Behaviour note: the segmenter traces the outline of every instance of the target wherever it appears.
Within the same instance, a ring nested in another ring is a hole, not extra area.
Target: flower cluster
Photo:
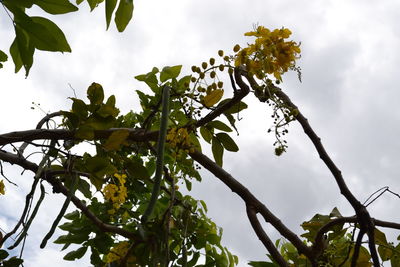
[[[235,66],[245,65],[248,71],[252,74],[256,75],[257,78],[261,79],[265,78],[267,74],[273,74],[278,81],[282,81],[281,75],[291,69],[295,69],[295,62],[300,56],[300,45],[293,41],[284,41],[291,35],[291,31],[286,28],[276,29],[272,31],[262,26],[259,26],[253,31],[245,33],[245,36],[253,36],[257,38],[254,43],[245,48],[240,49],[239,45],[234,46],[234,52],[238,52],[235,56]]]
[[[191,140],[190,139],[189,133],[186,128],[174,128],[170,129],[166,137],[167,142],[169,143],[172,148],[176,148],[179,150],[183,150],[188,153],[192,152],[193,148],[191,148],[192,144]]]
[[[112,209],[108,210],[108,213],[112,215],[113,214],[118,210],[123,203],[124,203],[127,196],[127,188],[125,187],[126,177],[128,177],[124,174],[120,175],[121,174],[114,174],[114,177],[118,179],[119,185],[115,184],[107,184],[103,189],[104,196],[107,201],[111,201],[113,205]]]
[[[3,180],[0,180],[0,196],[1,194],[4,195],[5,193],[5,186]]]
[[[113,262],[118,261],[126,255],[129,249],[130,245],[127,241],[124,241],[117,244],[117,245],[112,248],[111,248],[110,252],[106,255],[105,260],[106,263],[110,263]]]

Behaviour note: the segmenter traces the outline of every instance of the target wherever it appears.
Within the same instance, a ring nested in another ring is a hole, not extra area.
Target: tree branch
[[[33,130],[18,131],[2,134],[0,136],[0,146],[9,144],[17,142],[23,142],[37,140],[81,140],[75,137],[75,131],[64,129],[35,129]],[[147,132],[143,129],[121,128],[111,128],[106,130],[94,130],[94,139],[105,139],[109,137],[113,132],[120,130],[125,130],[129,132],[128,140],[136,142],[153,141],[157,140],[158,135],[158,131],[153,131]]]
[[[71,202],[90,220],[101,230],[105,232],[109,232],[118,234],[125,237],[129,239],[140,240],[140,236],[135,234],[131,232],[113,225],[107,224],[102,221],[78,198],[72,194],[71,197]],[[0,150],[0,159],[9,163],[18,165],[26,170],[29,170],[36,173],[38,169],[38,165],[14,154],[7,152],[3,150]],[[55,190],[55,192],[60,192],[66,196],[69,196],[70,194],[69,190],[62,184],[60,180],[54,177],[54,173],[50,171],[43,170],[41,177],[44,181],[45,180],[51,184]]]
[[[248,217],[253,228],[259,239],[264,245],[267,249],[275,261],[281,266],[286,267],[284,266],[289,266],[288,264],[279,252],[263,229],[257,217],[256,211],[255,211],[254,207],[247,205],[246,204],[246,209]]]
[[[261,202],[244,186],[240,182],[235,179],[227,172],[213,161],[205,155],[198,151],[194,151],[193,153],[189,153],[192,158],[212,173],[219,179],[229,187],[230,189],[241,197],[247,205],[254,207],[255,211],[261,214],[267,223],[272,224],[275,229],[277,229],[280,234],[286,238],[298,249],[299,253],[306,255],[313,262],[313,256],[311,248],[305,245],[299,237],[293,232],[284,225],[272,212],[268,210],[266,206]]]
[[[235,67],[234,70],[234,75],[236,82],[236,83],[240,88],[240,90],[234,91],[234,95],[232,99],[224,104],[220,106],[219,106],[214,110],[209,113],[204,117],[196,122],[195,126],[198,127],[202,126],[206,124],[214,119],[219,116],[227,110],[232,107],[236,104],[240,102],[250,91],[250,90],[249,86],[245,83],[244,83],[242,79],[242,74],[243,76],[245,72],[241,66],[239,67]]]

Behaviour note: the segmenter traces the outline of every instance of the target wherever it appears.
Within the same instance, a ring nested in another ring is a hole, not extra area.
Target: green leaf
[[[93,128],[87,125],[81,125],[75,132],[75,137],[82,140],[93,140],[94,138],[94,132]]]
[[[82,247],[78,249],[70,252],[65,255],[63,259],[68,261],[72,261],[76,259],[79,259],[83,257],[87,250],[87,247]]]
[[[91,182],[96,188],[98,190],[100,190],[104,182],[104,176],[107,175],[112,175],[117,172],[117,169],[110,163],[109,159],[105,158],[106,157],[96,156],[93,157],[89,156],[91,155],[87,156],[89,154],[85,154],[84,157],[85,159],[84,164],[84,168],[91,174],[89,178]]]
[[[60,28],[53,22],[45,18],[41,17],[29,17],[24,14],[24,15],[19,14],[16,20],[17,25],[24,29],[27,33],[34,47],[40,50],[48,51],[71,52],[71,49],[66,39],[64,34]]]
[[[87,181],[83,179],[79,179],[79,183],[77,189],[87,198],[91,198],[92,196],[92,194],[90,190],[90,185]]]
[[[181,71],[182,65],[176,65],[178,66],[173,66],[171,67],[167,66],[163,68],[160,74],[160,81],[163,82],[168,81],[166,80],[177,78],[179,75]]]
[[[158,80],[156,74],[157,73],[158,73],[158,69],[154,68],[153,71],[146,74],[144,74],[136,76],[134,77],[139,81],[143,81],[151,88],[153,92],[158,92],[159,87],[158,86]],[[141,92],[139,91],[138,91],[136,92]],[[157,71],[155,71],[156,69]]]
[[[230,114],[234,114],[239,112],[247,108],[248,106],[247,104],[241,101],[242,102],[237,103],[225,111],[224,113]]]
[[[14,256],[14,257],[11,258],[6,261],[4,261],[2,266],[5,267],[15,267],[20,266],[23,262],[23,260]]]
[[[87,106],[83,100],[75,98],[71,98],[73,101],[72,108],[72,112],[78,116],[78,118],[82,119],[86,119],[88,115],[88,110]]]
[[[132,177],[135,179],[142,180],[146,180],[150,179],[149,171],[148,171],[146,167],[144,167],[143,163],[141,160],[134,158],[131,160],[127,161],[127,169],[130,177]]]
[[[388,244],[385,234],[381,231],[379,229],[375,228],[374,231],[374,233],[376,244],[381,245],[388,246]]]
[[[213,136],[212,134],[206,127],[202,126],[200,128],[200,133],[203,138],[206,142],[210,143]]]
[[[78,8],[72,4],[67,0],[35,0],[34,3],[40,7],[42,9],[48,13],[53,14],[63,14],[73,12],[78,10]]]
[[[117,2],[117,0],[106,0],[105,6],[106,18],[106,30],[108,30],[110,24],[111,18],[116,6]]]
[[[279,265],[269,262],[253,261],[251,261],[247,264],[254,267],[279,267]]]
[[[329,215],[329,217],[339,218],[342,217],[342,216],[338,209],[335,207],[331,212]]]
[[[182,77],[178,82],[178,88],[174,88],[176,89],[178,93],[182,93],[187,89],[189,84],[190,84],[191,77],[193,76],[190,75],[189,75]]]
[[[226,150],[234,152],[237,152],[239,149],[236,143],[235,142],[228,134],[224,133],[219,133],[215,135],[222,144]]]
[[[80,216],[80,212],[77,210],[74,211],[64,215],[64,219],[65,218],[69,220],[75,220],[79,218]]]
[[[188,191],[191,191],[192,187],[192,182],[187,179],[184,179],[185,185]]]
[[[104,99],[104,92],[102,87],[100,84],[96,83],[93,82],[89,87],[87,91],[87,96],[90,101],[92,105],[98,105],[102,103]]]
[[[21,8],[31,8],[33,4],[33,0],[5,0],[2,2],[6,4],[11,4],[17,6]]]
[[[1,49],[0,51],[0,62],[3,62],[7,61],[8,57],[7,54],[5,54]],[[0,68],[4,67],[3,66],[3,65],[4,64],[0,63]]]
[[[224,123],[220,121],[216,120],[210,122],[205,126],[210,127],[223,131],[228,132],[232,132],[232,129]]]
[[[216,137],[213,137],[212,140],[212,152],[216,163],[221,167],[222,167],[223,162],[222,158],[223,156],[223,147],[220,142]]]
[[[199,141],[197,137],[194,133],[190,133],[189,135],[191,144],[195,147],[193,148],[201,152],[202,151],[200,142]]]
[[[218,245],[220,243],[221,237],[216,234],[207,234],[206,238],[208,242],[209,242],[214,245]]]
[[[92,11],[101,3],[105,0],[87,0],[88,3],[91,10]]]
[[[74,235],[70,234],[66,235],[63,235],[57,238],[54,242],[56,244],[69,244],[71,243],[76,244],[80,244],[87,240],[88,238],[88,234],[86,233],[82,233],[84,234],[78,234]]]
[[[123,32],[130,21],[132,17],[134,6],[133,4],[133,0],[120,0],[120,2],[117,10],[115,14],[115,21],[117,28],[119,32]]]
[[[213,106],[220,101],[223,95],[224,91],[223,89],[218,89],[214,90],[209,93],[204,97],[203,102],[206,107],[211,107]]]
[[[114,106],[106,104],[105,105],[101,105],[101,107],[96,111],[96,115],[97,114],[104,118],[110,117],[110,116],[114,118],[118,116],[119,112],[119,109]]]
[[[6,251],[2,249],[0,251],[0,260],[2,260],[8,257],[9,253]]]
[[[104,148],[109,151],[116,150],[118,150],[121,144],[123,144],[129,135],[129,131],[126,129],[121,129],[113,132],[112,133],[109,137],[104,145]]]
[[[10,48],[10,53],[14,62],[15,66],[15,74],[20,70],[23,65],[26,73],[25,76],[28,76],[31,67],[33,63],[33,56],[35,48],[31,42],[30,42],[28,34],[20,27],[17,24],[15,27],[16,36]]]
[[[382,261],[386,261],[390,259],[392,257],[393,253],[392,249],[388,247],[384,246],[378,246],[378,251],[379,255],[382,260]]]
[[[400,244],[398,244],[395,248],[394,253],[390,260],[391,266],[394,267],[400,267]]]

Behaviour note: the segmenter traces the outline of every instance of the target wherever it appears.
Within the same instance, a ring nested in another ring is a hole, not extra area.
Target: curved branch
[[[234,90],[234,95],[232,99],[224,104],[220,106],[219,106],[214,110],[209,113],[204,117],[196,122],[195,126],[198,127],[202,126],[206,124],[222,114],[223,113],[230,108],[241,101],[250,91],[250,90],[249,86],[245,83],[244,83],[242,79],[242,74],[243,76],[245,72],[241,66],[239,67],[235,67],[234,70],[234,76],[237,84],[240,88],[240,90]]]
[[[198,151],[193,151],[195,152],[189,154],[192,158],[212,173],[219,179],[229,187],[230,189],[241,197],[247,205],[254,207],[255,211],[261,214],[265,221],[273,225],[275,229],[277,229],[280,234],[286,238],[298,249],[299,253],[306,255],[313,262],[313,256],[311,248],[304,244],[300,238],[293,232],[289,229],[260,201],[243,185],[235,179],[227,172],[213,161],[205,155]]]
[[[48,121],[54,117],[63,115],[63,112],[61,111],[57,111],[59,112],[56,112],[48,114],[39,121],[36,127],[36,129],[41,129],[44,123],[48,122]],[[24,151],[28,145],[29,144],[28,142],[24,142],[20,147],[19,150],[18,150],[21,155],[25,152]]]
[[[274,94],[280,98],[292,110],[297,110],[296,120],[300,123],[305,133],[309,138],[317,151],[321,159],[332,173],[339,188],[341,193],[348,201],[352,206],[356,213],[360,226],[360,230],[365,232],[369,236],[371,240],[374,240],[373,236],[374,234],[374,225],[371,217],[365,206],[360,203],[360,202],[353,194],[347,186],[340,170],[327,153],[323,145],[319,136],[314,131],[308,122],[308,119],[300,112],[298,108],[280,88],[275,86]],[[375,266],[379,266],[379,260],[377,256],[376,247],[370,243],[371,256]],[[248,75],[244,75],[252,85],[255,83],[254,79]]]
[[[107,232],[115,233],[130,239],[141,240],[140,236],[135,234],[131,232],[113,225],[107,224],[100,220],[79,198],[72,194],[70,194],[69,190],[63,185],[59,179],[55,178],[51,171],[43,170],[41,177],[44,181],[45,180],[51,184],[55,190],[55,192],[60,192],[66,196],[71,196],[71,202],[90,220],[102,231]],[[6,161],[12,164],[16,164],[25,169],[36,173],[38,169],[38,165],[14,154],[7,152],[3,150],[0,150],[0,160]]]
[[[253,228],[259,239],[264,245],[267,249],[275,261],[281,266],[286,267],[284,266],[289,266],[288,264],[279,252],[263,229],[257,217],[256,211],[255,211],[254,207],[247,205],[246,204],[246,209],[248,217]]]

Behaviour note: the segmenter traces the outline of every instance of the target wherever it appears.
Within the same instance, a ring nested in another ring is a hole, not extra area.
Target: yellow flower
[[[0,180],[0,194],[4,195],[5,193],[5,186],[3,180]]]
[[[119,174],[114,174],[114,175],[118,180],[120,184],[120,186],[119,186],[115,184],[107,184],[103,189],[104,196],[106,200],[112,202],[113,208],[107,211],[111,215],[113,215],[118,210],[125,201],[127,197],[127,189],[124,184],[125,184],[127,175],[123,174],[121,175]]]
[[[290,69],[295,67],[295,62],[300,56],[300,45],[293,41],[286,41],[285,39],[289,38],[292,32],[286,28],[276,29],[271,32],[270,30],[262,26],[260,26],[253,31],[245,33],[245,36],[252,36],[256,37],[254,44],[250,44],[246,47],[238,51],[235,56],[235,66],[245,65],[248,71],[252,74],[261,79],[265,77],[268,74],[273,74],[276,79],[282,81],[281,75]]]
[[[183,148],[191,146],[191,142],[189,133],[186,128],[182,128],[176,129],[178,128],[173,128],[171,129],[170,129],[166,137],[166,139],[173,148],[177,147],[179,148]]]
[[[118,261],[126,255],[129,249],[130,245],[127,241],[124,241],[117,244],[117,245],[112,248],[111,248],[110,252],[106,255],[105,260],[106,263],[110,263],[116,261]]]
[[[118,179],[118,182],[119,180],[120,184],[124,184],[126,181],[126,176],[127,178],[126,174],[122,174],[122,175],[116,173],[116,174],[113,175]]]

